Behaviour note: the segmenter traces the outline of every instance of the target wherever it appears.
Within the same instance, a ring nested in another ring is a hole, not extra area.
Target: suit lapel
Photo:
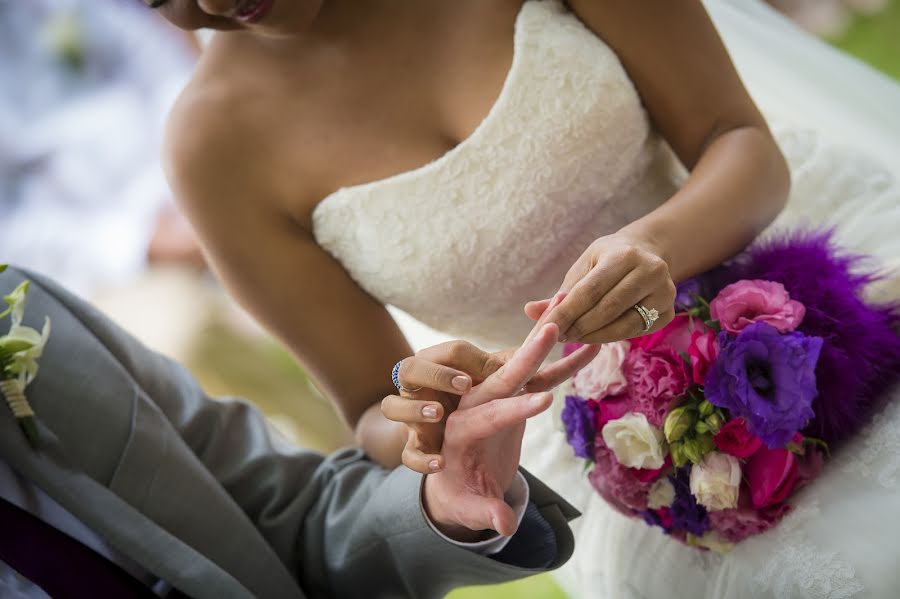
[[[49,430],[39,424],[43,448],[36,452],[27,443],[12,415],[4,407],[0,407],[0,453],[16,471],[34,483],[73,515],[92,529],[117,550],[189,595],[197,597],[254,597],[252,593],[227,572],[136,510],[89,476],[70,467],[61,452],[57,440]]]

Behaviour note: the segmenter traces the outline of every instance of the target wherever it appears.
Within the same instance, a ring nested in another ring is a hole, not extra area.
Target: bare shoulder
[[[203,208],[213,196],[219,201],[227,201],[232,194],[221,194],[225,190],[256,189],[260,195],[267,194],[266,183],[254,161],[248,158],[248,148],[258,148],[267,144],[262,129],[254,124],[252,103],[245,102],[241,91],[222,84],[192,81],[184,90],[172,109],[166,126],[163,159],[168,178],[179,203],[194,209]]]

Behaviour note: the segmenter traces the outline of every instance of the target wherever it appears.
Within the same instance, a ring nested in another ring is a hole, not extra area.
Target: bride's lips
[[[269,12],[275,0],[243,0],[234,13],[234,18],[242,22],[249,23],[254,23],[259,21],[265,17]]]

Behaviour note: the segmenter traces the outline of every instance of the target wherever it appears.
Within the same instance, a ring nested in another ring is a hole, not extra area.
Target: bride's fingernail
[[[456,376],[451,380],[451,384],[453,388],[461,392],[465,392],[469,387],[469,378],[465,376]]]
[[[429,405],[422,408],[422,413],[425,418],[433,419],[437,417],[437,407]]]
[[[438,471],[440,468],[440,464],[438,460],[434,459],[429,462],[429,468],[433,471]]]

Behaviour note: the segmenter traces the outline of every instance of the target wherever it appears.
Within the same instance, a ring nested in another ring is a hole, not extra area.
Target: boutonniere
[[[6,401],[32,447],[37,447],[39,440],[34,413],[25,395],[25,388],[36,376],[38,369],[37,360],[41,355],[50,333],[50,319],[46,318],[41,332],[21,325],[29,282],[24,281],[2,300],[9,306],[0,313],[0,319],[10,316],[11,322],[9,333],[0,338],[0,393]],[[0,265],[0,272],[6,269],[6,265]]]

